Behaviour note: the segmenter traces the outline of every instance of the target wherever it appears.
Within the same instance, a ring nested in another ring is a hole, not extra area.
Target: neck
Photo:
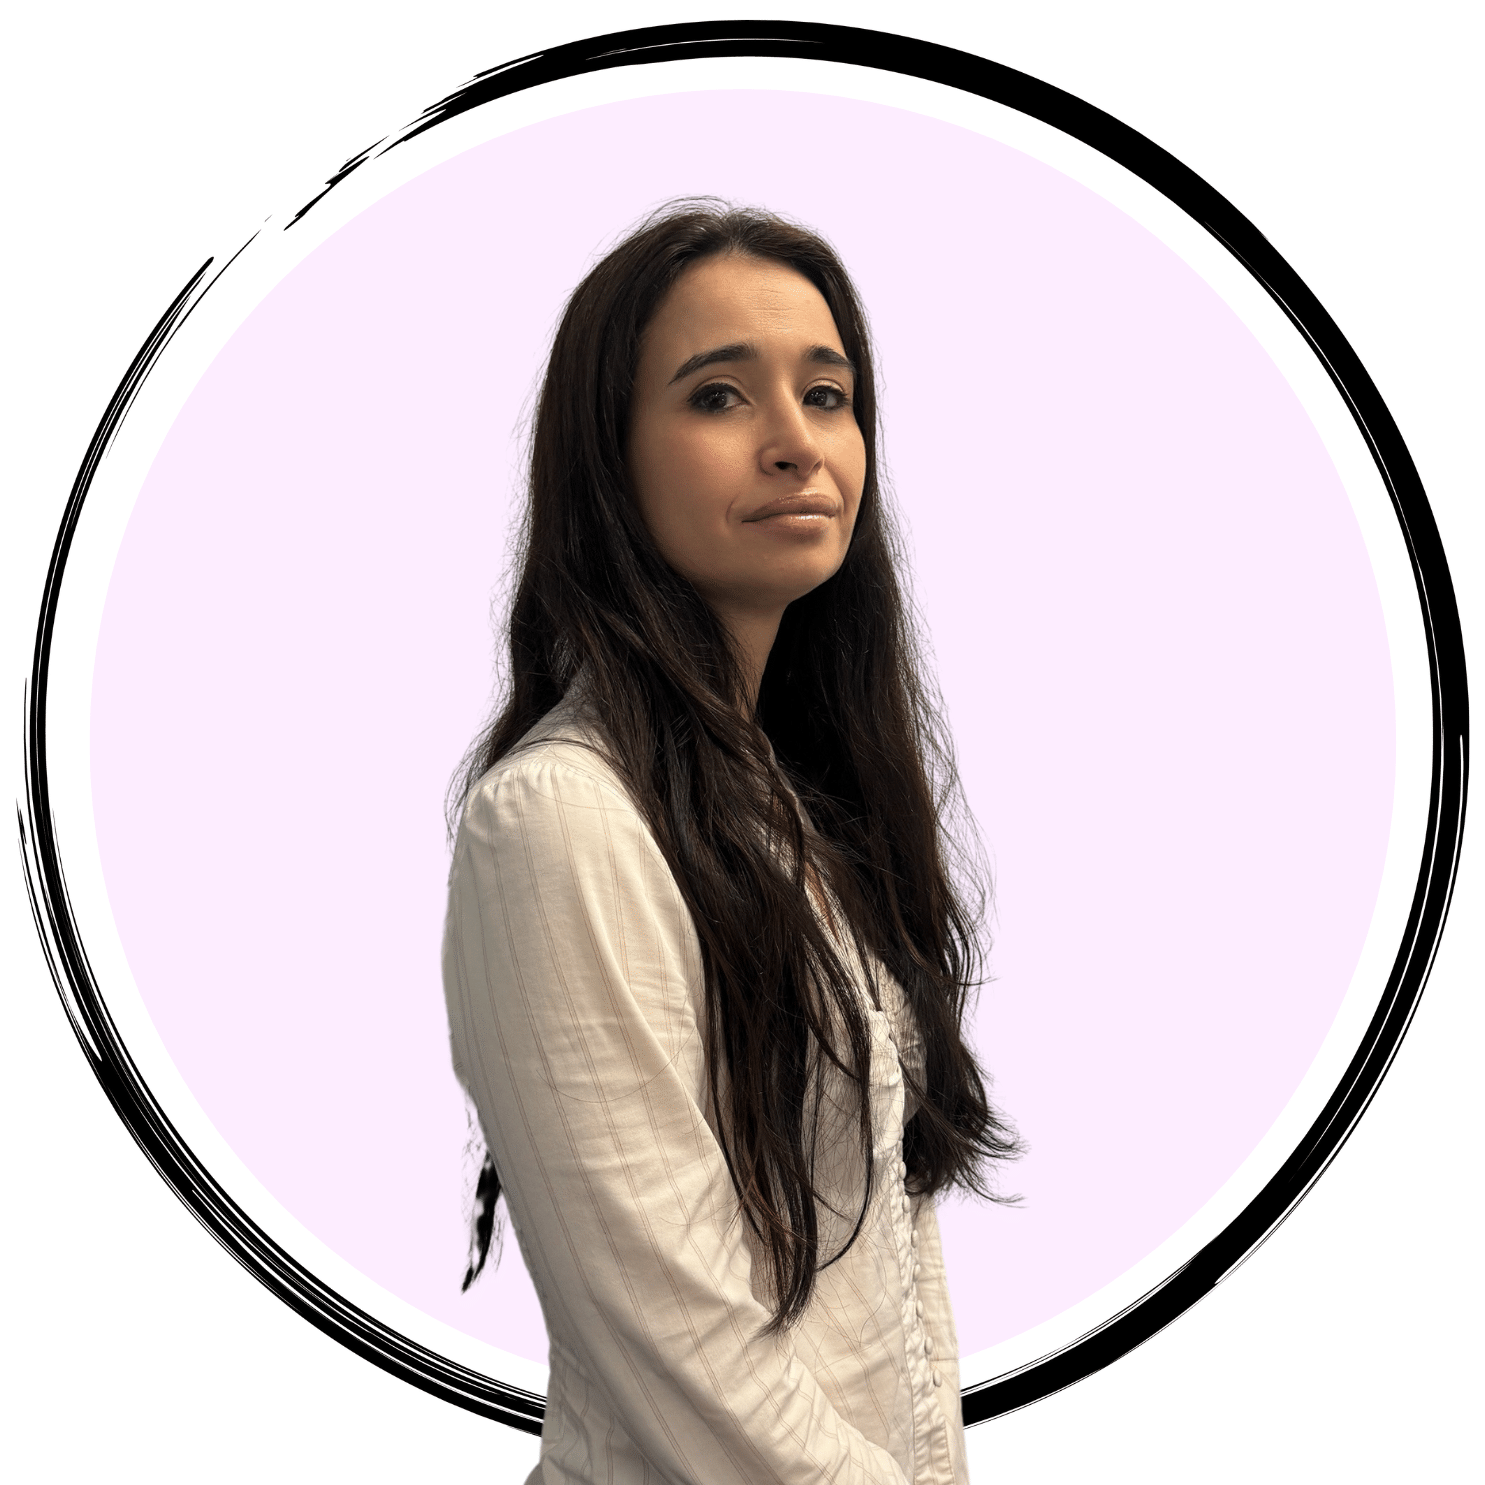
[[[742,699],[750,714],[756,707],[762,678],[782,617],[782,610],[735,610],[718,607],[717,612],[733,641],[743,672],[745,694]]]

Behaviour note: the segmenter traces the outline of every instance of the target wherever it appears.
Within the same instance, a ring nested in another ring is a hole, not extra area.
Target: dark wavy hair
[[[1018,1154],[1016,1136],[994,1110],[962,1028],[968,993],[978,982],[986,887],[971,855],[953,851],[944,821],[962,812],[950,745],[923,672],[897,575],[898,545],[878,484],[875,383],[866,315],[839,257],[817,234],[772,214],[700,198],[669,203],[640,224],[596,265],[570,297],[555,336],[533,423],[529,496],[508,630],[507,693],[495,719],[470,749],[450,797],[456,811],[476,781],[562,700],[578,675],[605,749],[674,873],[700,942],[705,984],[705,1040],[714,1122],[743,1214],[758,1239],[774,1303],[772,1329],[790,1325],[807,1307],[819,1270],[846,1250],[823,1253],[811,1148],[823,1070],[831,1064],[854,1086],[868,1189],[847,1248],[859,1232],[872,1189],[869,1033],[858,987],[810,896],[826,883],[862,962],[876,960],[900,984],[923,1037],[924,1070],[903,1147],[909,1190],[932,1194],[956,1185],[997,1201],[986,1163]],[[866,476],[852,539],[839,572],[785,610],[752,716],[736,699],[746,694],[740,661],[726,629],[692,584],[664,561],[639,514],[625,464],[631,402],[643,333],[668,290],[691,264],[727,252],[781,263],[805,276],[823,295],[856,373],[853,406],[866,446]],[[483,1266],[491,1241],[500,1178],[488,1154],[479,1178],[467,1288]]]

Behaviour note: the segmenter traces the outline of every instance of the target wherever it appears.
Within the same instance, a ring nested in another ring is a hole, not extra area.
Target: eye
[[[700,388],[688,399],[690,405],[704,412],[720,412],[741,404],[742,399],[736,388],[726,383],[710,383]]]
[[[832,411],[846,407],[850,403],[847,394],[840,388],[826,384],[811,387],[805,394],[803,400],[805,406]]]

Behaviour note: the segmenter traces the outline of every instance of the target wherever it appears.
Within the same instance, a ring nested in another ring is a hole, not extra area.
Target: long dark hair
[[[496,718],[470,750],[451,797],[456,808],[479,778],[565,697],[578,673],[607,758],[622,778],[673,871],[701,944],[713,1120],[743,1213],[759,1241],[774,1304],[773,1327],[790,1325],[808,1305],[818,1271],[845,1250],[823,1253],[811,1154],[822,1072],[831,1065],[854,1086],[867,1182],[857,1233],[872,1189],[868,1027],[858,984],[812,901],[826,885],[859,960],[896,978],[917,1021],[924,1054],[918,1109],[903,1135],[909,1190],[932,1194],[956,1185],[996,1200],[985,1165],[1019,1152],[1013,1133],[988,1102],[983,1076],[961,1032],[968,991],[978,983],[985,890],[942,826],[960,798],[949,743],[927,686],[897,576],[897,542],[879,492],[874,368],[864,309],[836,253],[817,235],[776,215],[703,199],[668,203],[602,258],[572,294],[557,330],[534,418],[528,511],[508,629],[508,691]],[[751,717],[736,702],[745,692],[738,658],[723,625],[692,584],[665,563],[638,512],[625,466],[631,399],[643,332],[678,275],[701,259],[725,252],[779,262],[804,275],[822,294],[856,370],[852,405],[866,446],[866,477],[850,547],[837,574],[786,609]],[[500,1177],[487,1156],[478,1187],[468,1288],[488,1254]]]

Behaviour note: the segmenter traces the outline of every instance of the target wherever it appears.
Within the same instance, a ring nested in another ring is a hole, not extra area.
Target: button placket
[[[922,1430],[925,1436],[933,1431],[936,1401],[933,1390],[943,1385],[941,1373],[932,1365],[933,1341],[925,1332],[925,1308],[916,1291],[922,1268],[919,1237],[912,1220],[912,1199],[906,1188],[907,1164],[900,1152],[896,1164],[897,1191],[888,1195],[888,1208],[900,1242],[901,1226],[908,1227],[908,1244],[899,1250],[905,1261],[903,1324],[914,1400],[915,1432]],[[901,1055],[886,1016],[877,1010],[872,1017],[883,1028],[884,1049],[890,1058],[885,1077],[886,1088],[895,1094],[903,1082]],[[894,1211],[893,1194],[899,1198]]]

